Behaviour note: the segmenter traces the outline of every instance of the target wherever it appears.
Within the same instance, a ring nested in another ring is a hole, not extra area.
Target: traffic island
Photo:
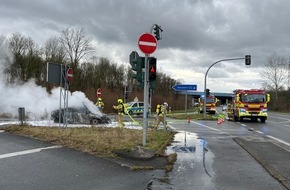
[[[128,167],[133,170],[148,170],[163,169],[167,171],[169,171],[172,169],[173,165],[176,160],[176,155],[166,155],[157,153],[155,150],[150,149],[139,146],[131,150],[126,149],[116,150],[113,152],[119,157],[115,159],[114,160],[114,161]]]

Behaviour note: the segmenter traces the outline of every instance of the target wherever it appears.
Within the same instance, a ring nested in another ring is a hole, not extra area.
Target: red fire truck
[[[206,97],[206,112],[214,114],[216,113],[216,104],[218,100],[217,99],[214,95],[210,95]],[[203,113],[204,100],[204,96],[203,95],[198,99],[199,103],[199,110],[198,108],[199,113]]]
[[[260,89],[250,89],[248,90],[238,89],[233,91],[233,94],[231,107],[228,113],[229,113],[229,118],[235,121],[243,121],[244,118],[248,118],[254,121],[260,119],[261,123],[265,123],[267,119],[268,115],[267,110],[267,105],[270,100],[270,95],[265,92],[267,91]]]

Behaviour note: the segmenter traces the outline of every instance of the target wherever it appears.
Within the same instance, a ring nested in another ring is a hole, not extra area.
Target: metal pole
[[[149,113],[151,116],[152,108],[152,99],[153,93],[153,89],[149,89],[150,95],[149,105],[150,105]]]
[[[146,146],[146,130],[148,126],[148,95],[149,91],[148,90],[149,78],[148,67],[149,69],[148,60],[149,55],[147,54],[145,54],[145,60],[144,81],[144,104],[143,121],[143,146]]]
[[[187,91],[186,89],[185,100],[185,113],[187,116]]]
[[[204,82],[204,97],[203,112],[203,117],[205,120],[206,116],[206,78],[209,71],[211,67],[212,67],[216,64],[223,61],[228,61],[239,60],[246,59],[244,58],[234,58],[232,59],[226,59],[220,60],[216,62],[215,62],[210,66],[206,72]]]
[[[290,90],[290,62],[287,64],[289,64],[288,67],[288,90]]]
[[[163,119],[164,123],[164,131],[166,131],[166,115],[167,109],[167,105],[165,102],[164,107],[164,121]]]

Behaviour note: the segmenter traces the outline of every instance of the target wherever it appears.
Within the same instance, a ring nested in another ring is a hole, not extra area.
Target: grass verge
[[[20,126],[8,126],[1,128],[7,132],[38,139],[46,142],[50,142],[56,144],[75,149],[94,155],[107,158],[112,158],[116,156],[113,152],[120,149],[124,149],[129,151],[138,146],[142,146],[142,130],[137,130],[122,128],[89,127],[87,128],[71,128],[49,127],[41,127],[33,126],[24,125]],[[156,131],[152,130],[147,130],[146,135],[146,148],[156,150],[159,154],[163,154],[167,146],[171,144],[175,133],[171,131],[166,131],[160,130]]]

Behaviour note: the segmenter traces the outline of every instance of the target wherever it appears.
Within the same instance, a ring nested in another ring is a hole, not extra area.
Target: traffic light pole
[[[143,121],[143,146],[147,145],[146,144],[146,130],[148,126],[148,103],[149,85],[149,68],[148,59],[149,55],[147,54],[145,54],[144,73],[144,104]]]
[[[206,78],[209,71],[211,67],[212,67],[216,64],[220,62],[227,61],[240,60],[245,59],[247,58],[235,58],[231,59],[226,59],[220,60],[216,62],[215,62],[210,66],[206,72],[204,82],[204,93],[203,108],[203,119],[207,118],[206,117],[206,102],[207,98],[206,91],[207,87],[206,89]]]

